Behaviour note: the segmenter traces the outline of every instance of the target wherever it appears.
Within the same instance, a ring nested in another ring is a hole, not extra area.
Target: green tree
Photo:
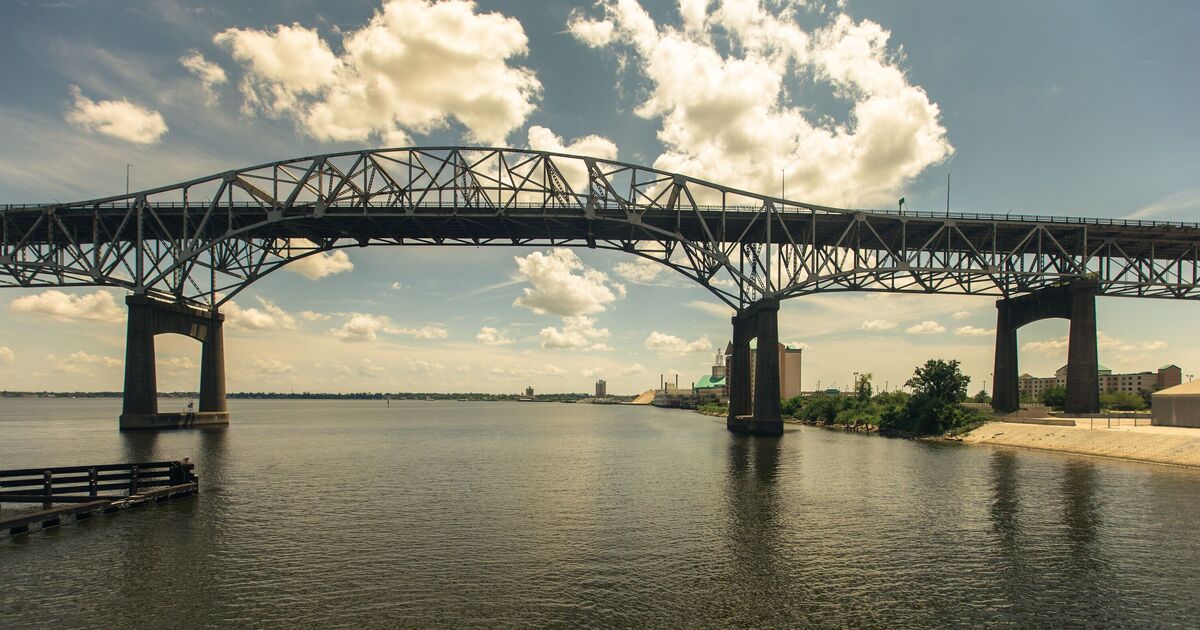
[[[871,382],[873,375],[870,373],[863,373],[858,376],[858,380],[855,386],[855,390],[856,398],[860,401],[864,401],[868,400],[872,397],[873,389]]]
[[[1145,409],[1147,407],[1141,395],[1130,392],[1118,392],[1106,393],[1100,396],[1101,407],[1105,409],[1123,411],[1133,411]]]
[[[987,403],[991,402],[991,397],[985,390],[981,389],[980,391],[973,396],[973,402],[980,403]]]
[[[959,361],[955,360],[930,359],[922,366],[915,369],[914,376],[906,381],[906,386],[911,387],[917,395],[921,395],[949,403],[959,403],[966,399],[970,378],[961,372]]]
[[[1040,400],[1042,404],[1057,410],[1065,409],[1066,391],[1064,387],[1056,386],[1046,389],[1043,393]]]

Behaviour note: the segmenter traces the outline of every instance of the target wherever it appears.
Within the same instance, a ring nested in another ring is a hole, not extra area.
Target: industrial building
[[[679,386],[677,375],[674,383],[667,382],[664,378],[660,378],[660,386],[655,392],[653,405],[667,407],[691,407],[711,401],[728,402],[728,382],[727,377],[730,363],[732,359],[732,344],[729,343],[724,353],[718,352],[715,356],[710,372],[702,376],[688,388]],[[785,399],[801,395],[802,350],[798,348],[791,348],[783,344],[778,344],[780,377],[780,394]],[[750,352],[750,374],[752,391],[754,386],[755,372],[753,367],[757,351],[756,344],[752,341]]]
[[[1121,392],[1138,394],[1142,392],[1152,392],[1162,390],[1179,385],[1182,381],[1182,370],[1177,366],[1171,364],[1160,367],[1156,372],[1144,372],[1125,374],[1113,374],[1110,368],[1100,365],[1098,371],[1100,393]],[[1066,387],[1067,365],[1056,370],[1055,376],[1042,378],[1025,374],[1019,377],[1019,390],[1021,399],[1039,401],[1046,390],[1056,387]]]
[[[715,357],[710,373],[701,377],[695,384],[693,388],[696,396],[703,399],[709,399],[723,402],[727,401],[728,395],[726,376],[725,355],[718,352]]]
[[[1152,423],[1156,425],[1200,428],[1200,381],[1192,381],[1187,383],[1177,385],[1152,394]]]

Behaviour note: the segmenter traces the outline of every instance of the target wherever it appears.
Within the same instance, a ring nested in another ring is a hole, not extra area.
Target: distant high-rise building
[[[781,342],[777,346],[780,383],[780,397],[786,399],[798,396],[803,392],[801,386],[802,378],[802,349],[789,347]],[[756,378],[755,368],[757,351],[756,340],[752,340],[748,360],[752,392]],[[727,346],[722,374],[728,376],[733,356],[733,347],[731,341]],[[713,375],[717,375],[717,366],[713,367]]]
[[[601,398],[606,397],[606,381],[603,379],[598,379],[595,384],[595,398]]]
[[[525,396],[528,397],[533,397],[534,395],[534,390],[532,386],[528,386],[525,391]]]

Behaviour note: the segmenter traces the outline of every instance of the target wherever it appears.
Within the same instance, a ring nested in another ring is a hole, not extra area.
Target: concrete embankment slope
[[[1087,426],[1056,426],[999,422],[989,422],[963,437],[963,442],[1028,448],[1163,464],[1200,467],[1200,429],[1183,429],[1172,427],[1145,427],[1113,429],[1091,429]]]

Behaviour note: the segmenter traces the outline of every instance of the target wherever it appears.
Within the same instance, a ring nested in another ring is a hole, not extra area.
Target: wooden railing
[[[124,499],[151,490],[191,484],[194,492],[197,480],[193,472],[194,465],[186,461],[156,462],[0,470],[0,503],[41,503],[44,509],[49,509],[56,503],[85,503],[106,500],[110,501]]]

